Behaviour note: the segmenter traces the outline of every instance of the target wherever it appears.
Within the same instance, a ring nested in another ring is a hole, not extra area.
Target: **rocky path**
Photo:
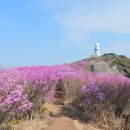
[[[71,118],[67,117],[63,115],[59,115],[58,113],[59,113],[63,106],[61,105],[59,105],[49,104],[47,107],[51,116],[51,121],[50,125],[44,130],[101,130],[96,128],[95,129],[92,125],[88,124],[85,124],[81,123],[77,120],[75,120]]]

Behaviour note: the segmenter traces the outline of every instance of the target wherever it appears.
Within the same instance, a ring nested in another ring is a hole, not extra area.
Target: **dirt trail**
[[[47,107],[50,113],[51,117],[51,122],[49,126],[44,130],[101,130],[93,127],[89,124],[85,124],[81,123],[77,120],[75,120],[71,118],[67,117],[63,115],[58,115],[58,114],[62,108],[64,106],[60,105],[49,104]]]

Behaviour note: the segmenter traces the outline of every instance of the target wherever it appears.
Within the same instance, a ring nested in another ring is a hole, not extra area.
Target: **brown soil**
[[[101,130],[97,128],[95,128],[90,124],[88,124],[82,123],[75,119],[73,119],[64,115],[60,114],[59,114],[61,110],[63,107],[64,106],[60,105],[49,104],[47,107],[47,108],[49,111],[51,117],[50,120],[51,124],[50,122],[49,125],[46,129],[43,130]]]

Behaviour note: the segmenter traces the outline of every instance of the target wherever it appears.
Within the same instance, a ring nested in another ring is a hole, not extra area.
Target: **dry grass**
[[[46,128],[46,126],[47,128],[50,122],[50,118],[48,114],[48,109],[44,106],[40,113],[36,114],[35,118],[31,118],[29,121],[29,119],[20,121],[21,122],[16,125],[16,122],[13,127],[14,129],[15,130],[42,130]],[[47,107],[47,104],[46,105]]]
[[[24,121],[18,125],[14,127],[16,128],[13,130],[42,130],[42,129],[47,127],[47,121],[44,120],[39,118],[35,118],[37,119],[33,119]]]
[[[124,127],[125,119],[124,119],[121,117],[116,117],[115,114],[116,116],[115,112],[115,108],[114,107],[110,107],[109,109],[102,111],[101,115],[100,119],[101,117],[102,122],[98,123],[100,124],[99,127],[105,130],[124,130]]]
[[[67,78],[64,82],[65,94],[65,101],[68,102],[72,102],[78,98],[80,98],[82,94],[81,93],[81,89],[83,85],[83,82],[80,81],[72,78],[70,81],[70,77],[68,80]]]

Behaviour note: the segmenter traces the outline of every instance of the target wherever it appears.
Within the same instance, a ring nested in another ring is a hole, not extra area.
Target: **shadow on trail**
[[[57,112],[51,112],[48,114],[52,117],[58,117],[56,118],[60,117],[65,116],[63,117],[68,117],[74,120],[79,120],[79,122],[86,123],[91,120],[89,119],[91,118],[90,115],[90,113],[87,113],[80,109],[73,107],[75,106],[67,105],[62,105],[60,110]]]

